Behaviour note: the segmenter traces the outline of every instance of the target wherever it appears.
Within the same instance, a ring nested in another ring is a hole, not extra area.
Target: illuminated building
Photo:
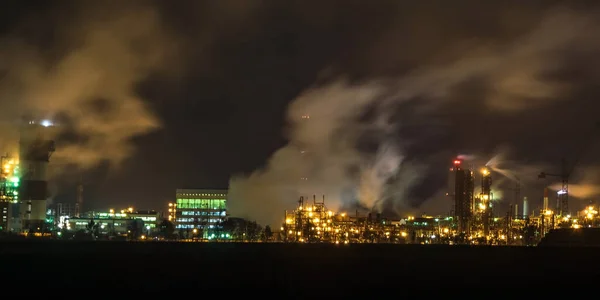
[[[158,225],[158,223],[160,219],[160,214],[157,212],[152,210],[146,211],[141,211],[139,210],[132,213],[129,213],[129,217],[133,219],[143,220],[145,226],[151,228],[149,229],[154,230]]]
[[[0,156],[0,231],[13,232],[19,232],[21,229],[21,220],[19,214],[19,206],[18,201],[19,197],[18,192],[20,181],[19,175],[20,171],[18,160],[5,154],[5,156]]]
[[[78,231],[82,230],[86,231],[91,230],[96,230],[99,235],[125,235],[127,234],[133,219],[127,216],[127,214],[116,213],[112,213],[96,213],[91,216],[75,218],[67,218],[66,221],[67,230]],[[91,224],[94,224],[95,228],[91,228]],[[59,227],[63,227],[62,223]]]
[[[473,172],[470,170],[462,167],[462,160],[455,160],[454,163],[455,183],[454,200],[454,217],[457,223],[457,233],[462,234],[469,235],[472,217],[473,206],[474,182]]]
[[[176,189],[176,202],[170,205],[171,212],[169,213],[174,217],[175,229],[187,237],[195,236],[210,239],[219,233],[222,228],[222,223],[226,216],[226,208],[228,191],[223,189]]]
[[[136,227],[139,235],[151,236],[155,231],[160,220],[159,212],[153,211],[135,211],[131,208],[121,210],[117,213],[113,208],[106,212],[91,213],[84,217],[62,218],[58,227],[70,230],[76,231],[80,230],[91,231],[95,231],[98,235],[119,236],[125,236],[131,233]],[[90,228],[90,224],[94,224],[95,228]],[[134,224],[137,220],[139,222]]]

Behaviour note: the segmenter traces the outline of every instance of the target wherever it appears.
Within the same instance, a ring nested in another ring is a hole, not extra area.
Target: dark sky
[[[103,74],[116,79],[107,81],[106,90],[114,91],[128,69],[108,68],[115,60],[121,66],[137,59],[135,76],[127,77],[134,91],[156,117],[157,126],[136,136],[123,135],[122,139],[133,141],[131,154],[116,163],[110,159],[123,140],[91,144],[97,163],[105,154],[110,162],[86,165],[86,171],[62,175],[55,201],[71,201],[74,196],[74,181],[81,176],[85,184],[86,209],[131,205],[141,208],[161,209],[174,197],[175,188],[226,188],[231,175],[261,168],[275,151],[286,144],[286,108],[299,94],[314,85],[325,85],[343,76],[357,86],[374,79],[399,80],[406,89],[416,89],[420,81],[403,80],[424,68],[430,69],[426,86],[408,100],[388,108],[395,111],[393,119],[401,125],[392,135],[399,141],[407,141],[402,148],[406,163],[419,163],[424,176],[406,192],[408,207],[418,207],[436,198],[445,183],[449,164],[456,154],[475,154],[485,162],[502,151],[510,159],[510,168],[524,178],[524,194],[537,200],[544,185],[532,179],[540,168],[557,168],[562,156],[575,157],[581,147],[590,140],[589,132],[599,119],[598,43],[586,35],[600,28],[594,21],[598,7],[592,5],[594,1],[526,1],[417,1],[201,1],[132,1],[125,7],[121,1],[95,1],[93,6],[87,1],[4,1],[0,9],[2,60],[35,62],[45,72],[50,72],[74,53],[103,53],[102,42],[98,49],[82,46],[89,30],[104,30],[132,43],[134,57],[100,56],[94,65],[107,68]],[[593,168],[598,147],[592,145],[581,159],[580,181]],[[143,27],[135,34],[127,35],[130,29],[144,23],[138,11],[157,12],[151,28]],[[463,63],[479,55],[502,61],[480,72],[470,70],[490,61]],[[78,76],[64,76],[66,84],[55,89],[67,90],[81,83]],[[125,16],[125,25],[109,25],[114,15]],[[436,91],[446,85],[441,96],[425,95],[424,91]],[[445,99],[429,110],[428,98]],[[161,49],[160,63],[153,63],[155,49]],[[536,70],[536,82],[528,84],[531,69]],[[28,70],[21,65],[4,63],[1,67],[7,67]],[[109,98],[118,92],[111,92],[93,98]],[[158,37],[152,31],[157,27],[164,32]],[[586,183],[596,184],[595,178],[587,176]],[[36,85],[23,84],[25,89],[36,89]],[[510,102],[514,98],[520,99],[519,105]],[[6,54],[19,55],[19,61]]]

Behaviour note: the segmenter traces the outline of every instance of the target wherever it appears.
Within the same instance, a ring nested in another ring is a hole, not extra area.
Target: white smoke
[[[371,210],[381,211],[382,209],[381,205],[384,198],[384,193],[388,184],[389,179],[396,175],[404,157],[400,153],[396,147],[388,144],[383,144],[377,152],[373,161],[370,161],[370,165],[365,166],[362,171],[359,179],[358,198],[359,203]]]
[[[137,85],[156,72],[176,69],[173,51],[177,45],[172,33],[165,27],[156,8],[148,3],[130,2],[116,6],[106,3],[89,3],[75,9],[71,25],[57,31],[56,47],[64,50],[64,54],[53,60],[45,58],[50,49],[35,47],[12,35],[0,41],[0,55],[9,59],[0,61],[0,72],[7,72],[0,84],[0,102],[4,108],[0,113],[2,121],[10,120],[33,111],[49,116],[63,116],[69,120],[69,125],[54,128],[58,136],[68,130],[75,135],[85,137],[75,143],[60,144],[52,159],[54,163],[74,165],[83,169],[92,168],[105,161],[117,167],[135,151],[132,139],[157,129],[162,125],[137,92]],[[102,103],[102,109],[95,108],[94,103]]]
[[[386,133],[377,139],[380,153],[374,156],[362,155],[356,148],[359,138],[369,131],[383,132],[398,124],[389,124],[388,114],[400,103],[417,98],[423,99],[423,110],[414,110],[414,114],[435,110],[450,100],[456,87],[475,78],[485,81],[491,87],[483,101],[484,106],[498,111],[509,112],[531,108],[560,98],[569,91],[569,87],[541,77],[548,69],[558,68],[557,52],[578,45],[599,46],[588,42],[595,39],[595,32],[589,29],[598,27],[593,18],[561,12],[549,14],[540,25],[511,43],[492,48],[486,45],[446,65],[423,66],[402,77],[389,80],[353,84],[346,81],[337,81],[325,86],[312,87],[293,101],[288,111],[290,127],[289,144],[275,153],[264,168],[256,171],[248,176],[234,176],[230,183],[231,194],[230,209],[232,214],[257,220],[262,223],[273,224],[281,222],[282,216],[277,213],[294,207],[295,197],[305,194],[325,194],[331,199],[329,203],[333,209],[343,204],[343,196],[349,190],[358,192],[358,201],[373,208],[379,208],[384,195],[393,195],[395,207],[402,207],[407,200],[407,191],[421,178],[422,166],[406,164],[403,145],[396,143]],[[374,108],[377,116],[371,126],[366,126],[358,121],[361,114]],[[510,178],[512,176],[490,163],[490,167]],[[393,176],[398,180],[390,186],[386,181]],[[301,159],[298,153],[303,150],[310,154]],[[353,168],[359,168],[359,172],[348,172]],[[301,118],[308,115],[310,119]],[[306,177],[307,181],[299,181]]]

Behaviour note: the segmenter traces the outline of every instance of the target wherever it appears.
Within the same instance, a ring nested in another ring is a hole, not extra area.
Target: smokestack
[[[519,213],[518,215],[519,209],[518,204],[515,204],[514,216],[516,220],[517,219],[519,218]]]
[[[528,216],[528,201],[527,197],[524,197],[523,200],[523,216],[526,217]]]
[[[77,195],[76,212],[76,216],[79,217],[80,217],[81,213],[83,210],[83,186],[82,182],[80,182],[77,187]]]
[[[548,210],[548,188],[545,188],[544,190],[543,205],[543,209],[544,211]]]
[[[46,209],[48,193],[48,182],[47,169],[50,157],[54,150],[54,141],[49,138],[51,136],[49,131],[54,126],[49,120],[39,120],[31,118],[25,118],[20,130],[19,153],[20,157],[19,162],[21,173],[21,184],[19,188],[19,194],[21,201],[21,211],[25,212],[23,220],[23,230],[28,231],[42,229],[46,218]]]

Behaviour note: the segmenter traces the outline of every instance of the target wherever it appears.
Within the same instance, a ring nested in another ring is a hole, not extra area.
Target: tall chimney
[[[83,183],[80,181],[77,187],[77,197],[76,216],[79,217],[80,217],[83,211],[83,191],[84,191],[83,187]]]
[[[543,209],[544,211],[548,210],[548,203],[549,205],[548,200],[549,202],[548,197],[548,188],[545,188],[544,190],[543,205]]]
[[[26,213],[23,216],[23,230],[28,231],[37,231],[42,230],[46,219],[46,209],[48,194],[48,178],[47,170],[51,155],[54,151],[54,142],[51,138],[50,130],[52,130],[53,125],[48,121],[31,118],[26,117],[20,129],[19,152],[19,165],[21,173],[21,177],[19,189],[19,197],[21,200],[21,211]]]
[[[524,197],[523,200],[523,216],[526,218],[528,215],[528,201],[527,197]]]

